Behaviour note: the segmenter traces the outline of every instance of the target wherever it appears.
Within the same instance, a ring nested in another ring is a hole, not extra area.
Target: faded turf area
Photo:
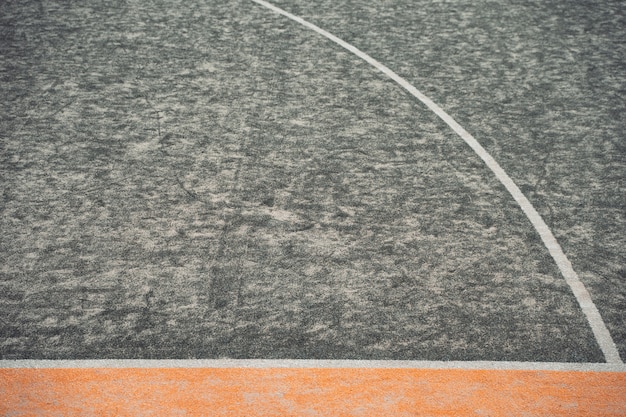
[[[581,279],[590,291],[623,357],[626,357],[626,251],[626,156],[624,115],[626,111],[626,3],[622,1],[585,1],[568,2],[557,0],[536,2],[484,1],[420,2],[406,1],[350,2],[278,0],[277,4],[325,28],[386,64],[438,103],[481,142],[518,184],[551,227]]]
[[[319,36],[248,1],[121,1],[117,4],[14,1],[0,4],[0,121],[2,197],[0,217],[0,354],[5,358],[352,358],[556,361],[602,361],[601,354],[574,297],[521,211],[478,159],[446,126],[373,68]],[[623,353],[626,341],[618,328],[623,313],[623,256],[618,249],[623,239],[623,201],[617,192],[623,177],[623,156],[615,135],[623,130],[623,122],[585,115],[605,128],[603,136],[590,127],[569,147],[570,127],[549,118],[584,120],[550,109],[528,109],[544,98],[497,102],[499,94],[523,94],[502,83],[483,91],[482,77],[471,83],[462,65],[450,72],[443,52],[424,62],[411,40],[422,39],[408,28],[420,27],[398,8],[396,29],[410,38],[400,41],[389,24],[375,36],[354,21],[374,25],[377,8],[309,5],[299,10],[295,1],[282,4],[362,48],[404,75],[422,73],[410,80],[442,104],[494,154],[544,214],[593,293]],[[422,49],[466,51],[456,39],[423,41]],[[435,10],[418,14],[435,26],[452,18]],[[571,151],[573,145],[592,147],[599,138],[604,153]],[[527,84],[538,82],[535,66],[529,66]],[[540,78],[557,92],[564,91],[555,80]],[[455,82],[466,90],[446,92]],[[484,27],[498,17],[482,16]],[[607,200],[587,200],[588,192]],[[477,74],[488,80],[499,74]],[[512,61],[513,68],[531,64]]]

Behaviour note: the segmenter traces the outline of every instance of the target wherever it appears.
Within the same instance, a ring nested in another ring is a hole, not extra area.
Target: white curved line
[[[485,149],[480,145],[478,141],[441,108],[404,79],[384,65],[352,45],[313,24],[302,19],[263,0],[251,0],[254,2],[303,25],[334,42],[370,64],[385,74],[419,100],[438,116],[464,140],[486,164],[514,198],[538,233],[571,289],[588,321],[607,363],[623,363],[615,344],[597,308],[593,302],[589,293],[579,278],[552,232],[537,211],[509,176]]]

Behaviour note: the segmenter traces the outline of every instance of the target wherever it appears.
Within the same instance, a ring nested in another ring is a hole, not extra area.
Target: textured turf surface
[[[598,372],[515,371],[448,369],[206,369],[0,369],[0,396],[7,400],[0,404],[0,412],[9,415],[76,415],[85,416],[108,415],[185,415],[236,416],[381,416],[515,416],[623,416],[626,379],[623,373]]]
[[[114,4],[10,1],[0,5],[0,121],[2,197],[0,252],[0,353],[3,358],[353,358],[563,361],[602,361],[602,356],[570,290],[521,211],[475,155],[439,120],[374,69],[317,35],[248,1],[118,2]],[[624,356],[624,212],[623,85],[623,11],[618,3],[585,8],[583,3],[563,11],[548,3],[527,6],[474,2],[420,4],[292,1],[279,4],[346,39],[398,72],[438,102],[493,153],[546,218],[593,296]]]

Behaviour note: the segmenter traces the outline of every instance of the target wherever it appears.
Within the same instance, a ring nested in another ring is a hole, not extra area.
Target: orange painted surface
[[[523,416],[626,416],[626,373],[592,372],[407,369],[262,369],[238,368],[216,369],[0,369],[0,416],[44,415],[49,416],[322,416]]]

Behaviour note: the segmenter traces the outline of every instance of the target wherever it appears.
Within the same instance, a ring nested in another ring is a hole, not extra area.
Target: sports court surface
[[[0,3],[0,401],[2,415],[468,415],[626,415],[626,399],[626,140],[626,3],[619,1],[436,1],[172,0],[84,2],[7,0]]]

